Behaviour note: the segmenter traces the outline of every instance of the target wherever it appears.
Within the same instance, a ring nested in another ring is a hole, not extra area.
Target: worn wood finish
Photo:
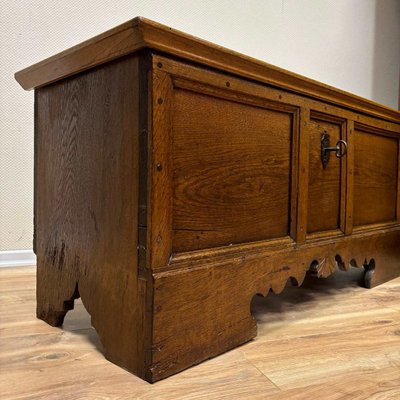
[[[400,275],[400,198],[399,167],[400,113],[250,59],[139,18],[17,74],[18,80],[26,87],[35,87],[35,250],[38,256],[37,315],[51,325],[60,325],[75,299],[80,296],[102,341],[107,358],[152,383],[252,339],[258,330],[249,308],[255,294],[280,293],[288,280],[300,286],[308,270],[313,276],[326,278],[336,271],[358,266],[363,273],[363,286],[371,287]],[[340,139],[348,142],[348,154],[339,160],[333,153],[325,170],[321,160],[321,134],[325,131],[331,136],[330,147]]]
[[[73,307],[73,300],[80,296],[102,341],[107,357],[114,362],[129,369],[139,375],[144,375],[144,347],[137,344],[149,339],[150,332],[145,332],[147,315],[146,310],[147,291],[152,290],[146,279],[139,273],[137,264],[138,222],[138,178],[139,98],[138,83],[139,57],[131,56],[101,68],[85,73],[74,79],[67,80],[38,90],[36,98],[36,153],[36,251],[38,263],[37,296],[37,316],[54,326],[61,325],[67,311]]]
[[[246,342],[256,336],[256,322],[250,313],[249,304],[256,293],[266,295],[270,289],[275,293],[279,293],[283,290],[288,279],[293,277],[297,285],[301,285],[306,272],[315,260],[322,266],[321,276],[326,277],[333,273],[337,266],[344,270],[354,267],[363,267],[365,260],[378,266],[374,273],[368,275],[365,285],[371,287],[388,279],[388,275],[400,273],[399,263],[400,249],[398,245],[400,238],[400,229],[384,234],[360,234],[355,241],[352,237],[332,238],[318,245],[307,245],[300,249],[290,245],[282,250],[254,253],[249,253],[244,250],[235,257],[192,261],[186,260],[172,270],[155,274],[154,298],[155,314],[154,322],[153,380],[157,380],[203,360]],[[177,315],[177,309],[182,311]]]
[[[173,174],[173,229],[174,233],[173,252],[179,252],[289,236],[290,185],[291,175],[290,162],[293,112],[282,107],[266,104],[261,101],[257,105],[247,104],[244,97],[240,103],[232,96],[230,100],[217,97],[204,95],[199,87],[199,93],[176,88],[173,101],[173,148],[172,152]]]
[[[399,138],[392,136],[384,136],[384,132],[374,131],[364,127],[356,127],[354,138],[354,226],[371,224],[381,222],[396,221],[397,203],[398,179],[398,164]]]
[[[342,137],[342,125],[322,119],[318,119],[313,117],[310,123],[309,163],[308,202],[308,223],[307,232],[310,233],[329,230],[340,230],[341,200],[341,160],[336,158],[334,154],[331,153],[329,163],[325,169],[321,162],[321,135],[326,132],[330,138],[330,146],[334,146]]]
[[[310,131],[308,128],[310,124],[310,110],[304,106],[301,107],[299,132],[300,134],[298,170],[298,185],[296,189],[297,195],[297,226],[295,239],[297,243],[301,244],[305,242],[307,233],[308,211],[308,207],[300,206],[307,204],[308,200],[309,178],[309,161]]]
[[[379,120],[363,117],[354,113],[282,91],[254,84],[224,75],[181,63],[164,57],[156,56],[152,62],[157,74],[169,74],[174,90],[170,91],[170,103],[175,105],[177,96],[172,97],[173,92],[189,91],[209,97],[211,102],[222,99],[237,103],[246,101],[255,105],[272,104],[279,109],[293,112],[293,132],[292,137],[294,141],[300,131],[300,148],[293,145],[291,156],[299,154],[298,161],[293,163],[291,197],[290,238],[301,244],[306,239],[308,212],[314,213],[313,220],[315,224],[322,224],[320,229],[310,230],[307,240],[317,240],[343,234],[344,231],[350,232],[352,228],[352,216],[347,214],[346,203],[352,201],[350,196],[353,185],[347,185],[348,178],[347,165],[354,157],[353,153],[339,160],[332,154],[329,166],[333,165],[337,185],[332,188],[333,180],[325,175],[331,170],[324,171],[320,159],[320,133],[326,128],[333,136],[330,144],[334,146],[339,138],[349,141],[349,148],[353,148],[355,142],[348,133],[353,125],[354,120],[359,121],[375,130],[387,127],[394,136],[400,131],[399,125],[383,123]],[[165,151],[165,146],[176,146],[178,150],[171,153],[179,153],[182,143],[189,142],[193,148],[197,150],[197,141],[204,136],[200,132],[207,123],[202,120],[193,119],[191,115],[192,124],[188,135],[181,135],[175,140],[176,131],[169,125],[165,125],[162,136],[166,138],[172,135],[172,139],[165,140],[160,155]],[[173,235],[173,229],[164,215],[166,207],[172,207],[166,203],[164,210],[154,222],[161,229],[169,228],[168,236]],[[165,256],[163,265],[153,263],[153,268],[168,269],[168,264],[181,256],[171,247],[167,253],[175,256],[171,259]],[[210,206],[198,193],[196,207],[215,207],[216,199]],[[208,157],[209,150],[189,159],[193,170],[198,158]],[[178,117],[172,106],[170,111],[175,119],[189,119],[187,110]],[[181,209],[187,209],[188,203],[183,192]],[[192,213],[186,212],[187,218],[192,222],[193,215],[199,215],[196,209]],[[319,179],[315,179],[310,183],[309,173],[315,175],[319,170]],[[190,232],[194,238],[201,237],[203,231]],[[229,194],[225,188],[218,185],[219,193]],[[275,242],[263,241],[265,247],[274,246]],[[208,135],[213,135],[216,124],[209,128]],[[174,171],[179,170],[176,164],[180,165],[179,160],[173,161]],[[210,116],[218,107],[208,106]],[[186,172],[183,181],[190,181],[190,174]],[[164,184],[173,186],[173,181],[164,180]],[[178,213],[182,210],[171,210],[168,215]],[[326,220],[334,225],[325,228]],[[231,252],[236,252],[234,243],[230,248]],[[209,217],[203,212],[203,222]],[[334,204],[337,210],[327,209]],[[218,221],[219,215],[215,214],[214,220]],[[199,112],[192,106],[192,113]],[[182,235],[189,236],[185,230]],[[195,249],[189,247],[185,251]],[[221,162],[221,169],[225,165]],[[297,207],[293,207],[297,200]],[[252,249],[251,245],[245,249]]]
[[[376,118],[370,114],[357,112],[353,109],[336,106],[329,102],[322,101],[306,96],[301,96],[291,91],[287,91],[270,85],[261,85],[256,82],[245,79],[229,74],[220,73],[211,69],[205,68],[198,64],[185,63],[180,60],[173,57],[166,57],[154,52],[154,67],[170,72],[174,75],[194,81],[198,81],[203,82],[204,86],[211,85],[227,89],[226,81],[230,83],[229,90],[233,90],[237,92],[246,92],[246,88],[251,87],[251,95],[255,97],[262,97],[270,99],[280,103],[291,104],[304,107],[323,114],[333,115],[339,118],[352,120],[362,125],[370,126],[389,131],[400,133],[400,127],[399,122],[400,116],[400,112],[396,111],[398,116],[392,122],[382,118]]]
[[[348,144],[348,153],[346,156],[346,166],[345,189],[345,233],[349,235],[353,232],[353,226],[354,204],[353,200],[354,198],[354,120],[348,120],[346,126],[347,129],[346,136]]]

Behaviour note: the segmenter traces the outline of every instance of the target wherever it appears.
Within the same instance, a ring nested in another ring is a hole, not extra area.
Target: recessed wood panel
[[[289,232],[290,180],[290,164],[292,125],[292,113],[277,111],[180,89],[175,89],[173,112],[173,228],[174,232],[173,251],[186,251],[287,236]]]
[[[397,183],[398,159],[398,139],[360,130],[355,130],[354,143],[354,225],[357,226],[396,220]]]
[[[341,125],[336,123],[318,120],[312,120],[310,124],[309,155],[309,176],[308,199],[308,217],[307,232],[311,233],[330,230],[339,229],[340,225],[340,209],[341,187],[341,163],[334,153],[330,153],[330,159],[328,165],[324,169],[321,159],[321,134],[325,132],[330,135],[330,146],[334,147],[341,138]]]

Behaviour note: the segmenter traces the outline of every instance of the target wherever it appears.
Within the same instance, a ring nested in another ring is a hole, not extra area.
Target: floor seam
[[[238,350],[250,365],[258,371],[264,377],[277,389],[281,392],[284,390],[282,389],[273,381],[261,370],[252,362],[247,358],[245,354],[238,349]]]

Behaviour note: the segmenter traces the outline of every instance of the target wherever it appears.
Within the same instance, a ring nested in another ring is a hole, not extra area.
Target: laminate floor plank
[[[288,286],[280,296],[271,294],[264,298],[255,296],[252,303],[252,313],[257,318],[259,335],[256,339],[240,347],[152,385],[143,381],[106,360],[102,354],[99,338],[90,324],[90,318],[80,300],[75,301],[75,309],[67,314],[63,329],[51,327],[35,318],[35,267],[0,268],[0,399],[86,399],[90,400],[115,399],[167,400],[172,399],[285,399],[295,400],[315,398],[330,400],[400,399],[400,277],[370,290],[360,288],[356,283],[361,272],[337,273],[324,280],[308,278],[301,288]]]
[[[395,366],[382,369],[349,373],[345,375],[341,375],[334,377],[330,377],[329,381],[322,385],[321,383],[311,384],[301,388],[295,388],[284,390],[280,393],[276,394],[271,394],[267,400],[304,400],[308,399],[333,400],[398,400],[400,397],[400,379],[398,367]]]

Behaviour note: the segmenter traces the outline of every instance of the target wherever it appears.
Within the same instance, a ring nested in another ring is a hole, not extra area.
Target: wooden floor
[[[255,340],[236,349],[153,385],[146,383],[104,359],[96,333],[90,326],[90,318],[80,302],[76,302],[75,310],[68,314],[63,329],[54,328],[35,318],[35,267],[0,268],[0,399],[207,399],[328,399],[400,399],[400,278],[370,290],[356,287],[358,269],[351,273],[338,272],[326,280],[307,279],[302,288],[288,287],[281,296],[270,294],[267,298],[255,297],[251,308],[258,321],[259,335]]]

